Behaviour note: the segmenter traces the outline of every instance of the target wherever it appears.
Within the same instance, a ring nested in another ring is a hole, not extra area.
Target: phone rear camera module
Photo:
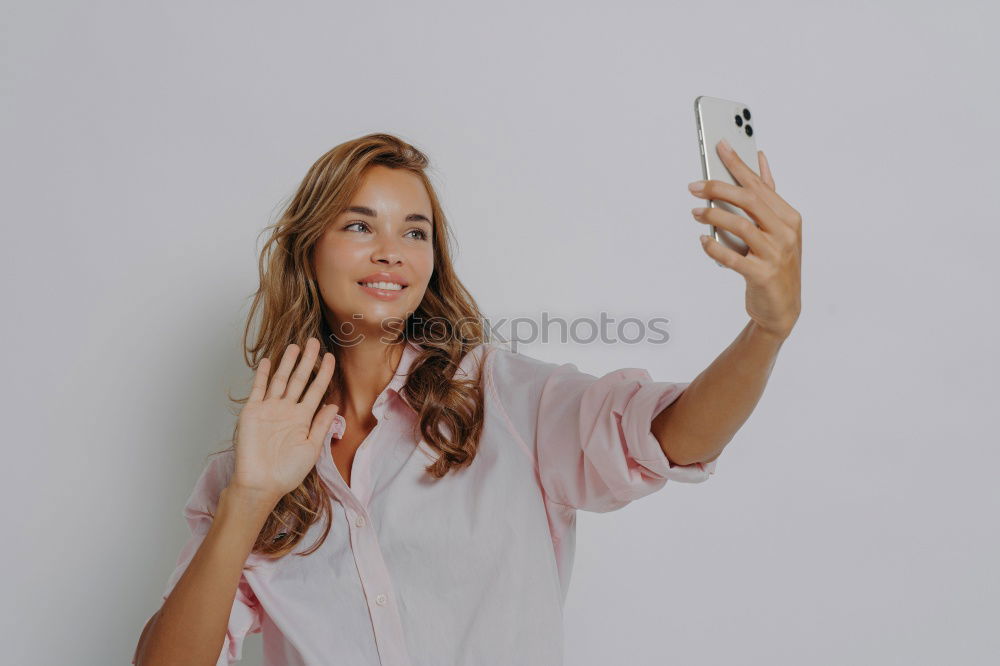
[[[735,123],[737,127],[742,127],[743,123],[743,118],[739,115],[737,115],[733,118],[735,118]]]
[[[753,136],[753,130],[751,125],[747,124],[745,128],[745,132],[747,136]]]
[[[751,115],[749,109],[744,108],[743,113],[743,117],[747,120],[749,121],[751,119]]]

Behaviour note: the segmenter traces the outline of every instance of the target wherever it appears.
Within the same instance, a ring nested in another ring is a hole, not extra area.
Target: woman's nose
[[[399,263],[402,259],[402,254],[393,239],[382,241],[372,257],[378,262]]]

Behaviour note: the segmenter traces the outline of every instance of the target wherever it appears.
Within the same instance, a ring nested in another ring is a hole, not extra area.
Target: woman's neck
[[[405,343],[393,344],[385,344],[375,339],[369,343],[365,342],[349,347],[340,347],[340,357],[337,362],[337,369],[343,379],[344,387],[337,387],[332,381],[325,402],[338,404],[338,413],[348,420],[362,423],[371,418],[371,411],[375,401],[391,380],[400,361]]]

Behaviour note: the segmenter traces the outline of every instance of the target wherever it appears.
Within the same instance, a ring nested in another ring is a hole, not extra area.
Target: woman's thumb
[[[329,435],[334,429],[337,422],[337,417],[339,409],[337,404],[325,404],[321,409],[317,418],[319,422],[318,425],[322,425],[325,435]]]

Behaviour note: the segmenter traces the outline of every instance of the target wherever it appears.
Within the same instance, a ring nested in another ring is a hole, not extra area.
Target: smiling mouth
[[[385,289],[377,287],[369,287],[367,288],[377,289],[383,291],[398,291],[400,292],[406,289],[410,285],[400,285],[400,289]],[[360,286],[364,287],[367,285],[363,282],[359,282],[356,283]]]

